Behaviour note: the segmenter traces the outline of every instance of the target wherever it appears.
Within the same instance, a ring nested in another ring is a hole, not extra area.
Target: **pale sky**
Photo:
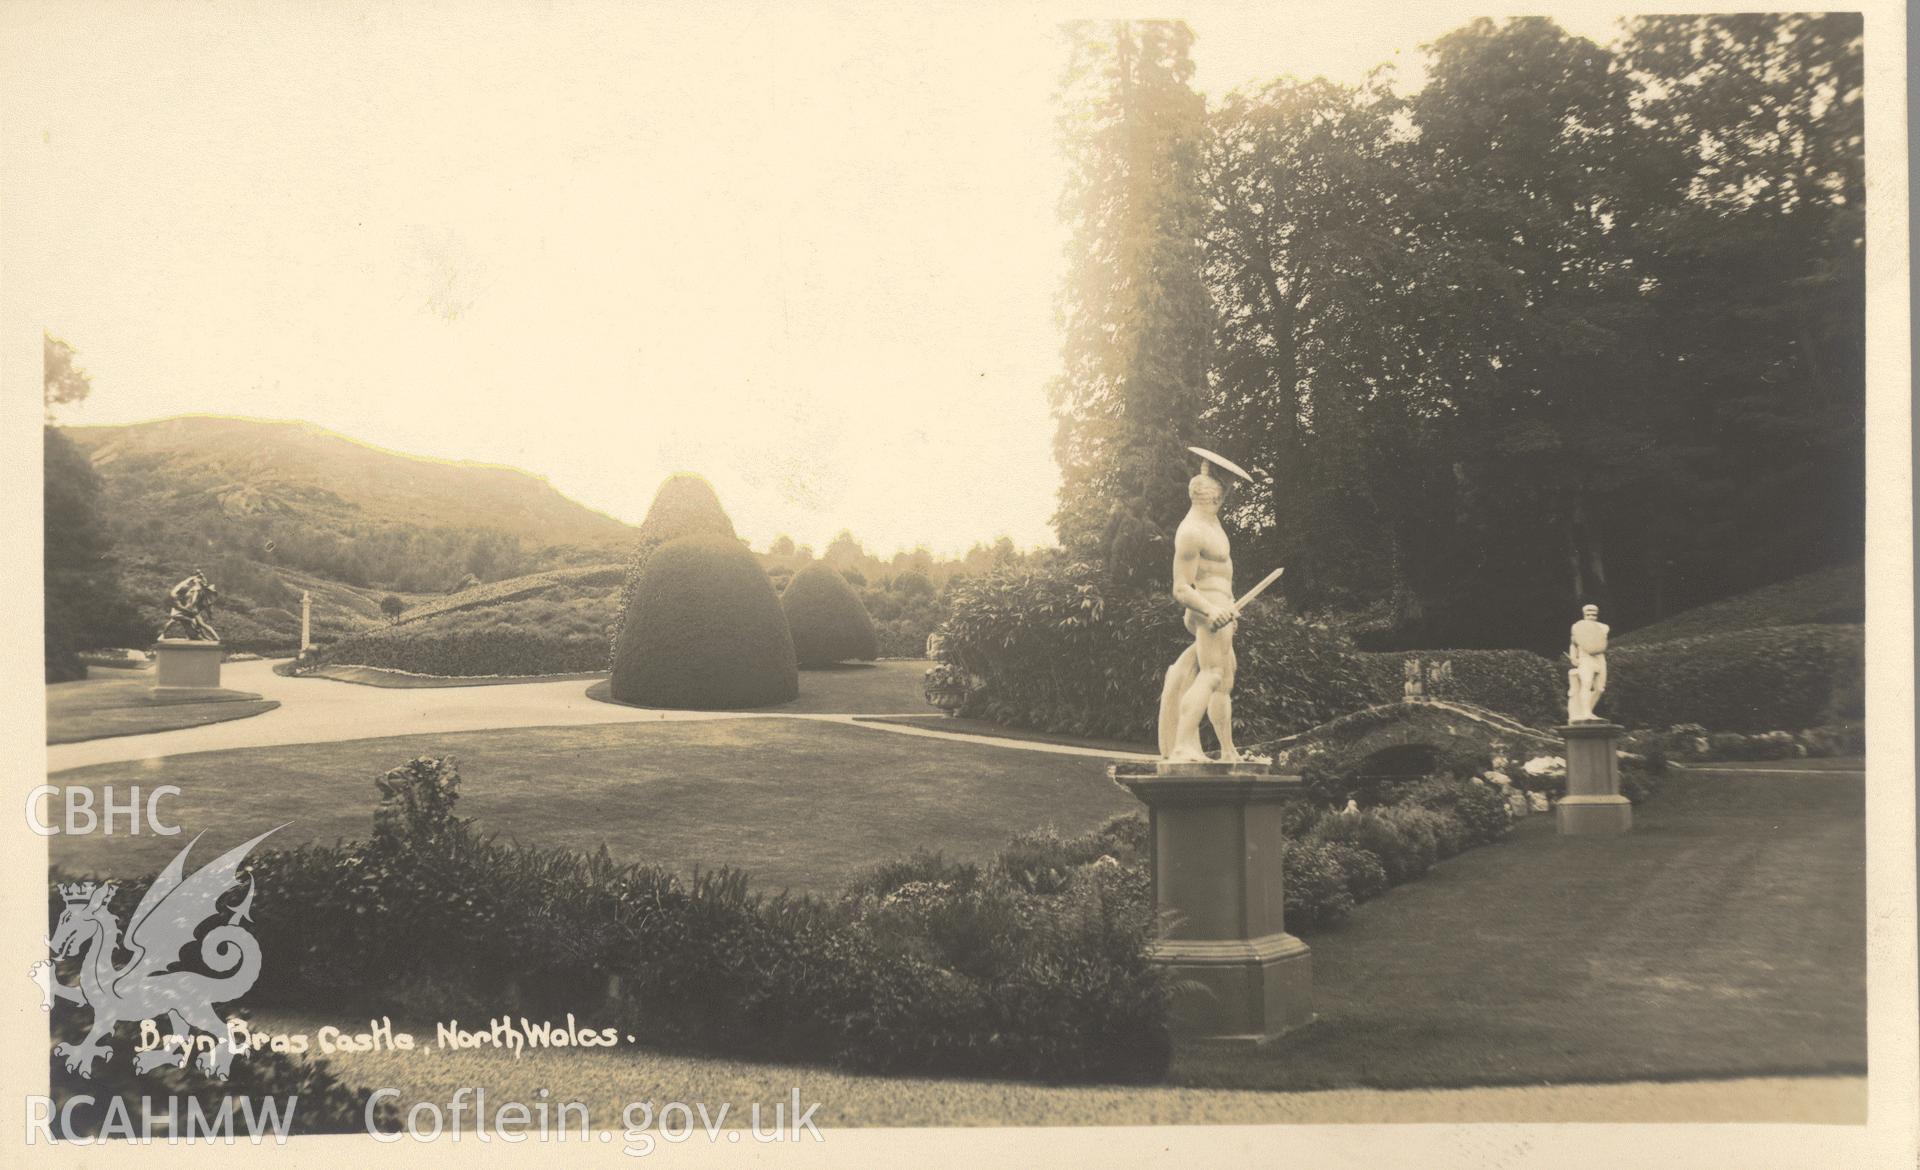
[[[4,147],[13,183],[13,269],[52,332],[76,346],[95,392],[62,421],[107,424],[192,412],[303,419],[396,451],[525,467],[589,506],[637,522],[664,476],[684,468],[712,479],[737,528],[759,548],[781,532],[819,548],[844,527],[881,555],[921,543],[948,554],[1007,533],[1022,547],[1049,543],[1057,478],[1044,388],[1059,366],[1054,295],[1062,280],[1052,95],[1064,57],[1054,15],[992,5],[865,9],[839,6],[411,3],[10,6]],[[1344,4],[1332,9],[1265,4],[1189,7],[1200,86],[1211,95],[1285,74],[1349,81],[1466,21],[1459,6]],[[1571,30],[1606,39],[1610,17],[1563,18]]]

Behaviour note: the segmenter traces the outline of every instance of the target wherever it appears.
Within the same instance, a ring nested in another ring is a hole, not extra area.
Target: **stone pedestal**
[[[1169,967],[1176,984],[1173,1027],[1183,1036],[1233,1044],[1261,1044],[1313,1019],[1311,959],[1307,944],[1285,932],[1283,904],[1284,804],[1303,794],[1299,776],[1270,773],[1267,764],[1161,764],[1155,770],[1115,768],[1113,777],[1149,807],[1154,900],[1166,931],[1155,947],[1155,959]]]
[[[1625,729],[1602,719],[1567,724],[1559,729],[1566,741],[1567,793],[1556,805],[1556,832],[1568,836],[1617,834],[1631,830],[1632,803],[1621,794],[1617,741]]]
[[[156,663],[154,689],[189,688],[219,688],[223,648],[221,643],[180,639],[162,639],[154,645]]]

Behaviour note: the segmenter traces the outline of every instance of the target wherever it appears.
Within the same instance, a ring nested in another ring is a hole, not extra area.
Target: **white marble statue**
[[[1200,448],[1189,448],[1203,459],[1200,472],[1189,481],[1190,508],[1175,533],[1172,596],[1184,608],[1184,624],[1195,640],[1168,669],[1163,686],[1158,723],[1158,744],[1162,758],[1170,762],[1191,762],[1207,760],[1200,738],[1201,717],[1207,718],[1220,745],[1219,761],[1231,763],[1242,760],[1233,743],[1231,695],[1237,663],[1232,639],[1242,606],[1278,578],[1278,570],[1237,602],[1233,591],[1231,546],[1218,514],[1227,489],[1210,471],[1215,465],[1251,482],[1252,477],[1232,461]]]
[[[1582,619],[1572,625],[1567,656],[1570,663],[1569,678],[1568,719],[1570,723],[1596,720],[1595,708],[1605,689],[1607,677],[1606,654],[1610,627],[1598,621],[1599,608],[1589,603],[1582,610]]]

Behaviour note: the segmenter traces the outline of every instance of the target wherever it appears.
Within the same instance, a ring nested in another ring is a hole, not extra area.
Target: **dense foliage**
[[[966,713],[1001,723],[1061,733],[1152,742],[1163,673],[1189,641],[1177,606],[1162,592],[1114,587],[1099,570],[1077,563],[1038,572],[1007,572],[964,581],[954,588],[943,653],[973,677]],[[1564,722],[1567,686],[1566,664],[1526,650],[1435,650],[1415,652],[1359,652],[1342,636],[1299,619],[1263,597],[1244,618],[1234,640],[1240,664],[1234,692],[1236,737],[1243,744],[1281,737],[1373,705],[1395,702],[1404,694],[1406,660],[1420,659],[1426,696],[1486,707],[1541,728]],[[1719,732],[1799,730],[1861,717],[1863,704],[1862,632],[1859,626],[1825,625],[1742,630],[1613,650],[1600,715],[1635,729],[1698,723]]]
[[[1063,474],[1055,520],[1063,545],[1073,555],[1103,559],[1116,580],[1144,584],[1167,579],[1166,557],[1150,551],[1163,545],[1186,505],[1185,485],[1193,460],[1185,453],[1204,409],[1213,318],[1201,272],[1201,243],[1208,199],[1202,174],[1205,102],[1192,88],[1191,31],[1182,22],[1154,21],[1074,21],[1065,26],[1070,54],[1063,82],[1060,142],[1068,167],[1061,207],[1071,229],[1067,252],[1070,276],[1059,298],[1068,361],[1048,390],[1057,425],[1054,449]]]
[[[83,456],[55,427],[44,428],[44,576],[45,678],[48,683],[85,677],[77,652],[102,647],[145,646],[161,624],[157,614],[149,629],[127,594],[111,555],[112,545],[100,508],[98,479]]]
[[[84,454],[61,432],[49,424],[43,430],[43,552],[45,682],[68,681],[86,676],[77,654],[82,650],[144,644],[149,636],[121,580],[102,502],[100,480]],[[49,418],[56,407],[83,400],[92,389],[89,376],[75,364],[75,350],[65,342],[43,333],[43,395]]]
[[[1609,652],[1609,683],[1599,713],[1626,726],[1651,728],[1690,723],[1725,732],[1796,730],[1862,717],[1864,704],[1863,628],[1859,626],[1817,625],[1755,629],[1625,647]]]
[[[1302,607],[1368,614],[1367,646],[1557,646],[1567,615],[1593,599],[1623,631],[1736,590],[1858,558],[1863,539],[1864,291],[1861,18],[1857,13],[1631,17],[1614,47],[1568,35],[1548,19],[1476,20],[1430,46],[1417,91],[1384,72],[1359,87],[1286,79],[1228,96],[1199,120],[1185,68],[1185,30],[1152,22],[1090,26],[1075,33],[1065,97],[1070,176],[1063,208],[1075,240],[1065,294],[1070,320],[1061,385],[1061,542],[1082,554],[1100,544],[1101,520],[1140,508],[1133,572],[1164,574],[1165,547],[1150,538],[1183,510],[1173,486],[1197,395],[1225,453],[1272,473],[1233,508],[1242,560],[1288,566],[1289,597]],[[1189,292],[1198,281],[1210,295],[1211,354]],[[1185,242],[1198,204],[1201,249]]]
[[[944,621],[948,613],[951,593],[966,578],[954,577],[946,592],[936,592],[928,578],[915,571],[885,578],[862,589],[861,594],[864,607],[873,620],[879,657],[889,658],[918,658],[926,656],[928,638]]]
[[[610,667],[616,661],[626,615],[631,611],[641,579],[655,551],[668,541],[691,535],[710,534],[733,538],[736,532],[710,484],[703,477],[690,473],[670,475],[660,486],[639,529],[630,552],[607,643]]]
[[[801,667],[822,666],[850,660],[871,660],[879,656],[874,624],[860,598],[841,574],[819,562],[801,569],[786,586],[779,599],[790,630],[797,661]]]
[[[1092,566],[1075,564],[1040,572],[1010,572],[967,581],[955,590],[952,613],[945,626],[946,654],[979,680],[964,712],[1007,724],[1065,733],[1152,742],[1164,674],[1192,639],[1181,622],[1180,609],[1163,593],[1112,585]],[[1233,693],[1236,736],[1248,742],[1301,731],[1374,702],[1364,665],[1346,638],[1288,614],[1277,602],[1262,598],[1247,609],[1235,634],[1236,651],[1249,668],[1240,670]]]
[[[786,619],[764,571],[743,543],[727,535],[697,535],[666,542],[652,552],[634,590],[616,645],[611,682],[612,697],[622,702],[673,708],[750,708],[788,701],[798,694],[797,665]]]

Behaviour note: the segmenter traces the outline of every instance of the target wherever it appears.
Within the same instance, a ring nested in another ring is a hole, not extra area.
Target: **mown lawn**
[[[99,677],[47,685],[47,743],[57,744],[186,728],[252,716],[277,708],[279,703],[251,693],[220,689],[171,695],[153,692],[153,671],[102,670]]]
[[[799,672],[799,693],[794,700],[754,710],[765,713],[790,713],[888,715],[940,715],[926,703],[921,687],[922,677],[931,662],[920,659],[891,659],[868,663],[849,663],[824,668],[804,669]],[[602,680],[587,689],[588,696],[599,701],[613,703],[609,681]]]
[[[1758,771],[1673,774],[1624,838],[1559,839],[1548,817],[1530,818],[1506,841],[1469,852],[1358,908],[1347,924],[1311,935],[1319,1021],[1257,1053],[1182,1046],[1170,1078],[1174,1087],[1268,1090],[1566,1083],[1864,1071],[1865,1065],[1864,793],[1860,776],[1790,776]],[[617,857],[687,869],[728,864],[748,869],[762,888],[834,889],[861,868],[926,846],[968,859],[988,856],[1013,833],[1050,823],[1071,834],[1138,806],[1105,777],[1103,761],[909,737],[831,722],[757,719],[490,731],[213,753],[63,772],[62,783],[180,785],[168,816],[219,847],[288,820],[282,843],[364,836],[374,796],[371,777],[417,754],[457,754],[465,777],[461,810],[501,834],[584,850],[606,843]],[[124,876],[159,869],[182,839],[53,838],[53,862],[68,871]]]
[[[1559,838],[1547,817],[1530,818],[1509,841],[1472,851],[1361,907],[1339,928],[1310,936],[1319,1020],[1255,1055],[1183,1049],[1173,1079],[1183,1085],[1281,1089],[1544,1083],[1866,1070],[1864,796],[1861,777],[1784,777],[1753,773],[1679,774],[1635,814],[1634,832],[1619,838]]]
[[[234,750],[94,766],[58,774],[61,785],[115,786],[124,802],[127,786],[178,785],[183,793],[162,805],[166,818],[191,833],[207,829],[209,843],[231,844],[288,821],[276,844],[367,837],[376,800],[372,778],[420,754],[457,756],[463,777],[459,811],[503,836],[586,851],[606,844],[615,857],[687,870],[730,865],[748,869],[760,887],[832,891],[861,868],[926,847],[969,859],[990,856],[1013,834],[1051,823],[1065,833],[1083,832],[1139,805],[1105,776],[1105,761],[965,743],[947,743],[840,724],[778,718],[511,729]],[[54,837],[52,861],[68,870],[106,875],[156,872],[179,850],[180,837]]]

